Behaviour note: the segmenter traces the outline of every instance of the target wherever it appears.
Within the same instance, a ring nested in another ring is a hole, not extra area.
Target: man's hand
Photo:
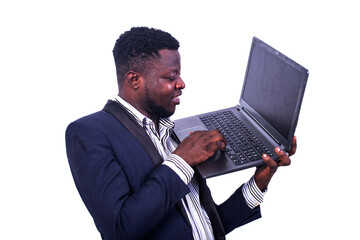
[[[197,131],[192,133],[179,144],[177,148],[173,153],[181,157],[191,166],[198,164],[206,160],[213,155],[216,151],[220,149],[220,150],[225,151],[225,146],[226,142],[225,138],[222,133],[218,130],[214,130],[210,131]]]
[[[266,154],[265,153],[262,157],[266,164],[266,165],[258,167],[257,168],[254,176],[256,184],[263,193],[266,190],[269,183],[272,177],[275,173],[278,167],[281,166],[287,166],[291,164],[291,161],[290,156],[291,156],[296,153],[297,144],[296,137],[294,136],[292,145],[291,150],[289,154],[289,156],[287,154],[279,148],[275,148],[275,152],[279,157],[280,161],[276,162]]]

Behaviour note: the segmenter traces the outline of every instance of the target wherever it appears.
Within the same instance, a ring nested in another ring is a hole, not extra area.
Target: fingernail
[[[268,155],[267,154],[263,154],[262,157],[266,159],[268,158]]]
[[[189,132],[189,136],[190,135],[194,132],[190,131],[192,132]]]
[[[281,149],[278,147],[274,150],[279,153],[281,152]]]

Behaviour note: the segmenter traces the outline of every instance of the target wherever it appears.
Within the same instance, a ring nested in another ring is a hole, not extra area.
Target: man
[[[119,37],[113,51],[118,79],[118,94],[114,101],[109,100],[103,110],[80,119],[70,124],[66,132],[66,141],[67,153],[71,169],[77,188],[103,239],[224,239],[226,234],[237,227],[261,217],[259,205],[270,181],[278,166],[290,165],[290,159],[282,150],[276,149],[281,161],[276,162],[266,155],[262,156],[266,165],[258,168],[250,181],[244,184],[226,201],[218,206],[214,203],[206,183],[192,167],[206,160],[218,150],[225,150],[226,140],[219,130],[194,132],[181,143],[175,143],[171,136],[174,125],[169,118],[174,112],[185,84],[180,76],[181,67],[178,41],[169,34],[160,30],[138,27],[126,32]],[[295,138],[291,154],[296,150]]]

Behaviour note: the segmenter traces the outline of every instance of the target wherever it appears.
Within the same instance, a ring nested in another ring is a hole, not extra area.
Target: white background
[[[0,100],[1,108],[0,141],[0,230],[0,239],[101,239],[92,220],[81,200],[74,185],[66,157],[64,133],[67,125],[73,120],[101,109],[107,100],[117,94],[116,78],[112,54],[113,45],[120,34],[134,26],[149,26],[168,31],[181,42],[180,52],[182,57],[182,76],[187,86],[173,119],[237,104],[244,75],[252,37],[256,36],[307,68],[310,72],[296,134],[298,138],[298,151],[290,167],[279,169],[270,185],[262,207],[263,218],[233,231],[227,239],[327,239],[358,239],[359,197],[358,193],[359,145],[358,91],[360,46],[359,21],[359,8],[354,1],[225,1],[90,1],[63,0],[59,1],[12,1],[0,2]],[[255,169],[251,169],[208,180],[215,200],[218,204],[226,199],[238,186],[250,178]]]

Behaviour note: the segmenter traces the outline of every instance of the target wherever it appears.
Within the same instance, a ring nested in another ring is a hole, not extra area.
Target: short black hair
[[[152,28],[142,27],[133,27],[131,30],[124,32],[117,40],[113,49],[113,54],[115,62],[117,74],[118,84],[120,84],[130,70],[145,74],[149,66],[149,61],[159,57],[159,50],[167,49],[170,50],[178,50],[179,46],[179,42],[170,34],[161,30]]]

